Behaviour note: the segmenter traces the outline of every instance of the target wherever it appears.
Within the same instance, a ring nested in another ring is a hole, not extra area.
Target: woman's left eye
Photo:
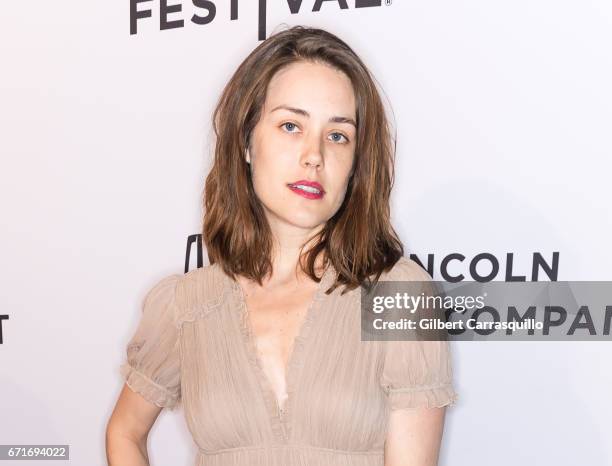
[[[337,132],[335,132],[330,135],[334,136],[335,135],[345,139],[346,143],[350,142],[349,141],[347,137],[341,133]],[[341,142],[341,140],[335,139],[335,142]]]

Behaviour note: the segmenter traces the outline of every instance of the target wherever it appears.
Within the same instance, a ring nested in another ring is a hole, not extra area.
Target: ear
[[[250,152],[248,148],[246,151],[246,155],[245,159],[248,164],[250,164],[251,161],[250,156]]]

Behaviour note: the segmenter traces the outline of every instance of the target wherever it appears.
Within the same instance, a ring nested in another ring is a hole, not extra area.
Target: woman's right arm
[[[148,434],[162,409],[144,398],[124,384],[123,388],[118,399],[107,425],[105,439],[108,466],[149,466],[149,461],[147,449],[147,442]]]
[[[174,409],[180,404],[181,394],[179,330],[176,324],[176,317],[178,310],[175,299],[177,285],[182,275],[176,274],[165,277],[157,282],[149,291],[143,300],[141,317],[137,327],[126,347],[126,358],[121,366],[120,371],[125,382],[106,427],[106,453],[109,466],[148,466],[147,440],[149,432],[163,408]]]

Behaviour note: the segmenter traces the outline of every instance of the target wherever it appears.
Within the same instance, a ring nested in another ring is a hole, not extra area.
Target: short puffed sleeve
[[[180,368],[179,333],[176,324],[177,307],[176,298],[176,288],[181,275],[175,274],[166,277],[157,282],[147,293],[143,299],[140,320],[136,330],[129,342],[126,350],[127,358],[121,366],[120,371],[127,384],[133,391],[138,393],[148,401],[160,407],[164,407],[172,410],[177,406],[180,400]]]
[[[387,396],[390,410],[417,408],[427,408],[449,406],[454,405],[458,399],[453,384],[453,373],[449,340],[418,340],[402,341],[384,341],[385,351],[383,368],[380,384]],[[415,262],[403,257],[393,268],[387,279],[397,281],[408,281],[431,282],[431,277]]]

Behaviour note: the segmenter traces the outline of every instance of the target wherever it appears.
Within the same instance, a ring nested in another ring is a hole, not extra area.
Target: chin
[[[320,219],[315,221],[311,221],[288,219],[288,223],[289,223],[297,227],[305,229],[314,229],[318,227],[325,222],[323,219]]]
[[[305,215],[296,215],[295,211],[283,216],[286,222],[297,227],[305,229],[313,229],[317,227],[326,222],[326,218],[320,215],[316,216],[303,214]]]

